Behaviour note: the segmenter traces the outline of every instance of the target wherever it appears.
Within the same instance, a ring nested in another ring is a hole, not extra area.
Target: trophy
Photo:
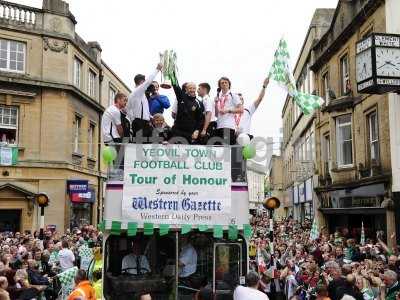
[[[175,77],[177,72],[176,61],[176,57],[177,59],[176,53],[172,50],[165,50],[164,53],[160,53],[160,61],[163,65],[163,70],[161,76],[161,82],[160,86],[164,89],[170,89],[172,86],[172,81],[176,82],[176,78]]]

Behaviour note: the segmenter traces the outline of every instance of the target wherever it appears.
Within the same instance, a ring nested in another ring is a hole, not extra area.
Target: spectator
[[[49,285],[49,280],[46,276],[42,276],[39,271],[38,268],[38,263],[34,260],[30,259],[29,261],[28,259],[28,271],[27,269],[28,278],[29,282],[34,285]]]
[[[94,289],[90,283],[87,279],[86,272],[83,270],[78,270],[76,275],[75,278],[75,288],[71,294],[69,295],[67,300],[96,300],[96,293]]]
[[[146,93],[149,103],[150,114],[153,116],[156,114],[163,114],[165,109],[168,109],[170,106],[170,102],[167,96],[159,94],[159,85],[157,81],[153,81],[152,83],[147,90]]]
[[[153,130],[153,136],[157,136],[159,137],[161,142],[167,142],[169,139],[171,135],[171,128],[165,123],[164,116],[158,113],[153,116],[152,120]]]
[[[62,271],[64,271],[70,268],[74,267],[75,260],[75,256],[73,252],[69,249],[69,245],[67,241],[65,240],[63,241],[62,242],[62,249],[59,253],[58,255],[61,268]]]
[[[252,271],[247,274],[246,279],[246,283],[247,287],[241,286],[236,287],[233,297],[234,300],[268,300],[268,296],[258,290],[259,286],[259,283],[260,279],[257,273],[256,273]]]
[[[8,286],[8,281],[6,277],[2,276],[0,276],[0,300],[10,300],[10,298],[9,294],[7,290]]]
[[[386,287],[387,292],[386,295],[385,300],[393,300],[395,299],[397,294],[400,290],[400,285],[399,285],[397,273],[391,270],[386,270],[383,275],[383,281]]]

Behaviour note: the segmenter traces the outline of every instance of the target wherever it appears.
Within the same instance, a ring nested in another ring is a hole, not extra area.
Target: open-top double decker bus
[[[139,293],[145,291],[150,293],[153,299],[193,299],[193,295],[202,287],[207,287],[213,290],[218,299],[233,299],[233,289],[243,281],[248,269],[247,240],[251,233],[249,223],[248,194],[244,162],[239,149],[228,146],[162,145],[144,145],[128,144],[119,149],[123,168],[112,168],[106,186],[103,220],[104,229],[103,250],[103,298],[115,300],[133,299]],[[183,253],[185,247],[192,249]],[[131,253],[135,254],[127,259]]]

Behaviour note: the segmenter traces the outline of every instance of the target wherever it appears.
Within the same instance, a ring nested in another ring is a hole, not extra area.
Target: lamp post
[[[36,195],[35,199],[37,203],[40,208],[40,230],[39,239],[42,240],[44,239],[44,208],[48,206],[49,202],[49,200],[48,196],[44,193],[40,193]]]
[[[271,246],[271,253],[273,253],[273,216],[274,210],[280,207],[280,201],[278,198],[274,197],[271,197],[264,200],[263,205],[264,208],[269,211],[269,217],[270,215],[269,224],[269,235]]]

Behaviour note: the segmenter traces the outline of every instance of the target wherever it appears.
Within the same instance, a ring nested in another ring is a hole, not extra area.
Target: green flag
[[[365,244],[365,234],[363,222],[362,221],[361,232],[361,238],[360,243],[363,247]]]
[[[18,147],[2,146],[0,148],[0,165],[5,166],[7,166],[16,165],[18,161]]]
[[[319,229],[318,225],[317,218],[315,217],[313,222],[310,234],[310,240],[315,240],[319,238],[320,232],[319,234]]]
[[[300,108],[305,115],[310,114],[314,110],[320,108],[323,103],[324,103],[323,99],[318,96],[304,93],[297,90],[296,83],[291,70],[289,62],[290,58],[287,42],[282,38],[275,53],[274,60],[270,70],[269,77],[280,85],[287,90],[288,94],[294,99],[294,101]]]

